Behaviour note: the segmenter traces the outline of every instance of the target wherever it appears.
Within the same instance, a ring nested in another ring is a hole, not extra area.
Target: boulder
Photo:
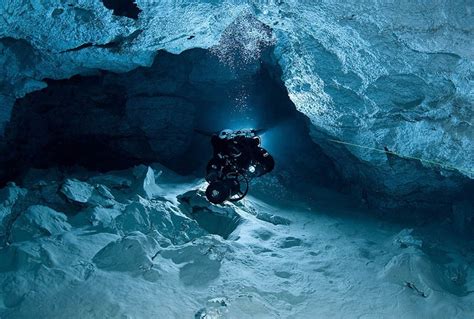
[[[31,206],[16,219],[12,226],[11,233],[11,241],[16,242],[23,241],[44,236],[58,235],[70,230],[71,226],[67,221],[67,217],[62,213],[54,210],[46,206],[38,205]]]
[[[151,202],[138,196],[137,200],[127,205],[122,213],[116,217],[115,221],[117,229],[123,234],[127,234],[136,231],[140,231],[147,234],[150,234],[158,240],[162,237],[166,238],[174,244],[183,244],[206,234],[198,225],[195,221],[182,214],[178,208],[173,204],[165,201],[155,201]]]
[[[93,194],[94,188],[86,182],[82,182],[78,180],[74,179],[67,179],[61,187],[60,192],[68,199],[72,202],[78,203],[80,204],[84,204],[88,203]]]
[[[415,294],[425,298],[429,297],[433,293],[438,293],[446,291],[454,295],[462,296],[466,294],[466,289],[464,279],[466,275],[466,270],[461,267],[448,267],[438,264],[422,252],[413,248],[409,248],[407,252],[394,256],[379,273],[379,277],[391,282],[408,288]]]
[[[14,206],[17,201],[22,198],[27,194],[27,190],[19,187],[14,183],[10,183],[4,188],[0,190],[0,234],[4,234],[8,225]]]
[[[96,206],[111,207],[115,204],[115,199],[109,188],[103,185],[97,184],[95,187],[85,182],[80,181],[76,179],[68,179],[61,185],[60,191],[70,202],[75,203],[81,206]]]
[[[156,241],[140,232],[134,232],[109,244],[102,249],[94,256],[93,261],[98,268],[111,271],[128,271],[133,272],[149,270],[153,265],[152,257],[155,255],[158,248]]]

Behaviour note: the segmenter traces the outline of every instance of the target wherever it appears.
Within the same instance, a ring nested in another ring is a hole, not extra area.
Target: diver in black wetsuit
[[[206,195],[209,201],[213,203],[221,203],[226,200],[235,201],[242,199],[246,194],[248,190],[248,183],[252,178],[260,176],[273,170],[274,166],[274,162],[273,158],[266,150],[261,147],[261,140],[256,130],[242,130],[236,131],[224,130],[217,134],[213,134],[211,138],[211,143],[213,147],[213,158],[208,162],[207,169],[206,180],[210,183],[206,191]]]

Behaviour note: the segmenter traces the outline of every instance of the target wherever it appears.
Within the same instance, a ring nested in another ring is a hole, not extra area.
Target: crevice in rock
[[[144,31],[142,30],[137,30],[125,37],[118,37],[115,39],[107,43],[101,44],[97,44],[89,42],[73,48],[62,51],[59,53],[64,53],[78,51],[87,48],[93,47],[109,49],[116,51],[119,51],[124,44],[128,43],[134,39],[141,33]]]
[[[113,14],[119,16],[124,16],[136,20],[142,10],[137,5],[135,0],[102,0],[103,3],[106,8],[109,9],[113,10]]]

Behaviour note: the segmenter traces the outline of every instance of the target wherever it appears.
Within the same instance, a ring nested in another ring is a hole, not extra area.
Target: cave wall
[[[308,116],[312,122],[311,133],[313,138],[335,162],[343,176],[369,205],[387,211],[409,211],[413,217],[418,212],[422,214],[451,216],[456,201],[471,201],[473,190],[473,172],[472,159],[474,152],[472,123],[474,116],[472,95],[467,74],[472,73],[472,51],[465,46],[469,41],[465,36],[474,34],[472,15],[467,14],[473,7],[464,1],[456,4],[404,3],[403,5],[365,1],[358,5],[348,2],[338,4],[326,2],[311,6],[308,1],[297,8],[286,3],[262,17],[262,21],[275,27],[276,47],[275,54],[282,66],[284,82],[297,109]],[[293,28],[295,15],[300,19],[296,32]]]
[[[262,48],[270,43],[274,46],[275,60],[282,69],[281,77],[295,107],[310,119],[313,139],[334,162],[345,179],[353,184],[353,189],[379,206],[387,208],[417,206],[421,200],[433,211],[449,214],[455,209],[449,203],[458,201],[456,194],[469,194],[472,184],[473,129],[472,88],[473,53],[470,44],[474,31],[473,27],[472,4],[467,1],[452,3],[443,2],[381,3],[371,1],[335,3],[331,1],[292,1],[235,3],[231,1],[182,3],[178,6],[166,1],[157,7],[155,2],[135,1],[141,11],[137,20],[115,14],[100,1],[83,1],[79,3],[59,1],[32,2],[23,0],[1,3],[0,49],[3,68],[0,91],[3,120],[8,119],[14,100],[45,86],[43,79],[64,79],[76,74],[88,75],[99,69],[123,73],[139,66],[149,66],[160,48],[175,53],[198,47],[209,49],[219,56],[221,60],[238,69],[234,52],[244,61],[258,59]],[[358,145],[352,146],[327,142],[330,138]],[[397,160],[381,151],[386,148],[397,155]],[[439,193],[448,195],[438,202]]]

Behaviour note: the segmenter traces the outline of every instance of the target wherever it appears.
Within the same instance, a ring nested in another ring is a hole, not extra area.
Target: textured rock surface
[[[83,182],[73,179],[67,179],[61,187],[61,193],[69,199],[70,201],[83,204],[87,203],[92,196],[94,189],[92,186],[87,183]]]
[[[14,242],[29,240],[36,237],[43,236],[57,235],[69,231],[71,226],[67,222],[67,217],[62,213],[56,211],[46,206],[38,205],[30,206],[30,207],[19,216],[14,222],[11,229],[11,240]]]
[[[441,199],[434,206],[449,211],[456,191],[472,184],[473,173],[472,160],[474,149],[472,72],[474,52],[472,46],[474,18],[470,1],[451,3],[444,2],[384,3],[351,1],[342,3],[305,1],[253,2],[237,4],[233,1],[174,3],[166,1],[135,1],[141,11],[137,20],[115,15],[99,1],[83,1],[75,2],[10,0],[1,3],[0,34],[2,55],[1,118],[6,120],[14,99],[45,86],[44,78],[65,78],[78,73],[86,74],[97,69],[123,72],[141,65],[151,65],[157,50],[163,49],[176,54],[193,47],[211,48],[226,63],[235,62],[235,54],[243,61],[257,57],[261,45],[274,44],[276,60],[283,70],[282,78],[297,109],[308,116],[312,124],[313,138],[337,164],[347,179],[358,183],[364,196],[373,202],[381,195],[388,194],[392,197],[383,200],[385,207],[410,206],[428,197]],[[274,30],[271,40],[267,28],[255,22],[254,16]],[[327,138],[356,144],[364,147],[336,144]],[[365,147],[388,150],[397,154],[392,156]],[[426,201],[419,206],[432,209],[430,201]]]
[[[297,109],[308,115],[313,123],[313,137],[341,167],[344,175],[355,181],[365,180],[365,186],[376,198],[383,194],[390,194],[396,198],[395,203],[384,199],[386,207],[417,203],[428,208],[430,204],[421,203],[422,198],[448,195],[437,203],[435,210],[449,210],[449,205],[441,208],[443,202],[450,202],[449,195],[443,194],[443,190],[455,190],[472,183],[473,172],[472,159],[474,152],[472,121],[474,117],[472,87],[469,77],[473,69],[473,51],[467,44],[474,31],[472,27],[473,15],[469,13],[473,6],[466,2],[444,7],[427,4],[388,5],[366,2],[359,6],[348,3],[313,6],[309,5],[301,7],[284,6],[292,15],[282,10],[283,28],[276,30],[277,44],[276,52],[284,73],[283,78]],[[336,145],[325,138],[335,139],[363,146]],[[385,149],[400,155],[392,156],[368,148]],[[445,164],[436,165],[408,157],[414,157]],[[299,17],[298,26],[287,17]],[[443,165],[449,169],[437,173]],[[467,180],[458,175],[469,176]]]

